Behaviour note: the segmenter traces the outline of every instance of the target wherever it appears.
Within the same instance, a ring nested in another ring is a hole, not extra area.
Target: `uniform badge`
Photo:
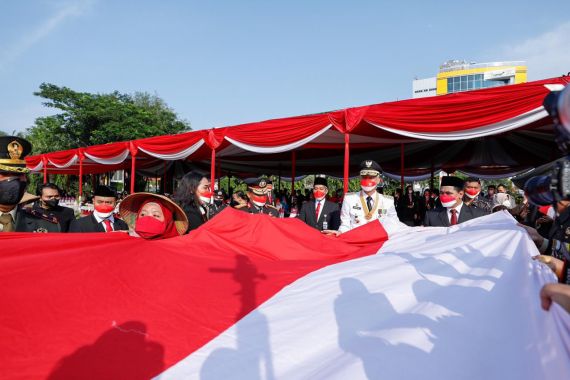
[[[367,160],[366,162],[365,160],[365,165],[367,168],[371,168],[372,164],[372,161],[371,160]]]
[[[379,209],[378,211],[378,215],[381,216],[386,216],[387,214],[387,209]]]
[[[8,146],[8,151],[9,155],[12,160],[19,160],[21,156],[23,153],[23,148],[21,144],[17,141],[15,140],[11,142],[10,142]]]
[[[570,227],[567,227],[565,231],[566,236],[570,235]]]
[[[259,187],[266,187],[267,184],[265,180],[261,180],[259,183]]]
[[[47,229],[43,227],[40,227],[38,228],[34,231],[32,232],[37,233],[48,233],[48,230]]]
[[[361,210],[361,207],[357,205],[355,205],[354,204],[353,209],[360,210]]]

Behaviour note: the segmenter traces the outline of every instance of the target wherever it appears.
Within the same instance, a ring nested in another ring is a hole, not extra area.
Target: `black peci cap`
[[[445,186],[452,186],[458,188],[463,189],[464,185],[464,180],[458,177],[452,176],[443,176],[442,179],[440,187]]]
[[[93,195],[95,196],[108,197],[112,197],[117,198],[117,195],[115,191],[109,187],[107,186],[101,185],[97,187],[96,188]]]
[[[315,174],[314,185],[323,185],[327,187],[328,189],[328,183],[327,178],[325,175],[321,174],[317,174],[316,176]]]

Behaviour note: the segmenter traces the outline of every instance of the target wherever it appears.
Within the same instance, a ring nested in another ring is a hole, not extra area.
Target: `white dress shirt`
[[[461,210],[463,206],[463,202],[462,201],[459,205],[454,208],[447,208],[447,213],[448,219],[451,225],[451,219],[452,215],[451,210],[454,209],[458,212],[456,213],[457,219],[457,223],[459,223],[459,216],[461,212]]]

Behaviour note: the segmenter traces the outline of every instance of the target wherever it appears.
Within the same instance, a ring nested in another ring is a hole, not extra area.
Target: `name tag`
[[[361,206],[355,205],[354,204],[353,209],[360,210],[363,208],[359,207]]]

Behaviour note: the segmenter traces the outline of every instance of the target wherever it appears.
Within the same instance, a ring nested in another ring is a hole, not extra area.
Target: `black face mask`
[[[43,202],[48,208],[52,209],[58,206],[59,202],[59,199],[49,199],[51,200],[43,201]]]
[[[24,194],[27,184],[27,182],[20,181],[19,177],[13,177],[7,180],[0,181],[0,205],[4,205],[8,206],[17,205],[21,199]]]

